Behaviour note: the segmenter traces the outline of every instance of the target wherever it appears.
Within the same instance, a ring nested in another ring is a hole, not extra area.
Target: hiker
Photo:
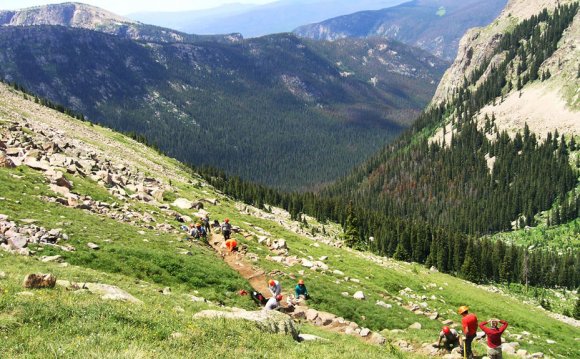
[[[478,324],[478,320],[475,314],[469,314],[469,306],[461,306],[458,310],[458,314],[462,315],[462,325],[463,331],[465,335],[464,348],[465,354],[467,358],[471,359],[474,357],[471,346],[476,334]]]
[[[254,301],[255,302],[260,305],[265,305],[267,301],[263,295],[260,292],[254,291],[253,290],[250,296]]]
[[[207,233],[204,227],[199,223],[197,223],[195,228],[196,230],[194,238],[198,239],[202,239],[202,240],[207,242]]]
[[[275,280],[271,279],[270,279],[268,283],[268,288],[272,294],[272,296],[276,296],[281,294],[281,287],[279,282]]]
[[[230,238],[231,230],[231,225],[228,218],[226,218],[221,226],[221,229],[225,240],[227,240]]]
[[[264,310],[274,310],[280,307],[280,301],[282,300],[283,296],[280,294],[271,297],[267,302],[264,308]]]
[[[295,298],[298,299],[302,296],[302,298],[307,299],[309,299],[309,295],[303,279],[299,279],[298,283],[295,288]]]
[[[441,348],[441,343],[443,343],[444,347],[447,351],[451,351],[455,347],[461,347],[462,344],[461,337],[458,332],[454,329],[447,327],[449,326],[444,326],[439,334],[439,339],[437,345],[438,348]]]
[[[206,230],[207,233],[211,233],[210,219],[208,214],[206,214],[203,219],[203,225]]]
[[[485,333],[487,337],[487,343],[488,347],[487,352],[487,356],[491,359],[502,359],[502,347],[501,336],[509,324],[504,320],[499,320],[494,318],[480,323],[479,326]],[[491,328],[485,326],[489,323],[491,324]],[[502,324],[501,328],[497,328],[500,322]]]
[[[225,241],[225,245],[227,249],[229,252],[233,252],[238,250],[237,243],[238,242],[234,239],[229,239]]]
[[[219,222],[216,218],[213,222],[213,224],[211,226],[216,229],[219,229],[221,227]]]

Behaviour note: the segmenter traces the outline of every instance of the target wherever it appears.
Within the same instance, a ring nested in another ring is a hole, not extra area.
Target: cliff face
[[[64,3],[30,8],[14,11],[0,11],[0,25],[5,26],[21,26],[44,25],[59,25],[63,26],[84,28],[94,30],[100,27],[115,24],[119,25],[123,24],[128,25],[138,23],[136,22],[99,8],[79,3]]]
[[[457,56],[455,61],[452,66],[448,69],[440,83],[433,99],[433,103],[439,103],[446,99],[453,91],[463,84],[464,77],[469,78],[472,72],[482,64],[496,49],[504,33],[512,26],[534,15],[539,13],[546,7],[550,12],[559,4],[573,3],[573,0],[510,0],[498,18],[490,25],[484,28],[476,28],[469,30],[460,42]]]
[[[220,42],[231,43],[239,42],[242,38],[240,34],[217,35],[192,35],[169,29],[140,23],[120,16],[100,8],[80,3],[63,3],[29,8],[13,11],[0,11],[0,26],[27,26],[54,25],[92,30],[101,32],[133,40],[168,43],[179,42],[195,42],[199,40],[211,40]]]

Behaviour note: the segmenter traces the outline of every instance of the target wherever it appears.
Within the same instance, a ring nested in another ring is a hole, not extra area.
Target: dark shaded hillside
[[[469,28],[487,25],[498,15],[508,0],[493,0],[489,1],[473,0],[460,1],[452,0],[414,0],[394,7],[373,11],[363,11],[330,19],[319,23],[302,26],[293,31],[298,35],[318,40],[334,40],[342,38],[360,38],[378,36],[394,39],[410,45],[419,47],[447,60],[453,60],[456,56],[459,40]]]
[[[89,120],[102,123],[119,130],[144,135],[147,140],[169,154],[191,164],[216,166],[244,178],[284,188],[301,188],[329,181],[340,176],[398,134],[428,101],[446,64],[426,53],[384,40],[353,46],[360,61],[371,48],[397,48],[401,54],[380,67],[376,58],[372,67],[348,65],[357,76],[343,76],[337,63],[344,45],[312,45],[291,35],[277,35],[230,44],[214,42],[190,43],[136,42],[97,32],[54,26],[4,27],[0,29],[0,76],[8,81],[19,83],[30,91],[86,115]],[[413,72],[399,71],[413,57]],[[383,72],[377,84],[370,79]]]

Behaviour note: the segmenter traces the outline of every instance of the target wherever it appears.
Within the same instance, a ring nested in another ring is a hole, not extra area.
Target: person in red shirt
[[[488,347],[487,356],[491,359],[502,359],[501,335],[505,330],[509,324],[505,320],[489,319],[491,320],[480,323],[479,326],[487,335],[487,343]],[[486,326],[489,322],[491,325],[491,329]],[[502,324],[501,328],[498,328],[498,323]]]
[[[470,314],[468,311],[470,307],[462,306],[458,309],[458,313],[462,316],[462,324],[464,335],[465,333],[464,350],[467,358],[472,359],[474,357],[471,346],[473,341],[475,338],[478,324],[478,320],[475,314]]]

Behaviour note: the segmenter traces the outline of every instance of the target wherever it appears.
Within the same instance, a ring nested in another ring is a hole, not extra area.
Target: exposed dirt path
[[[209,240],[210,246],[214,248],[215,251],[221,255],[224,260],[231,268],[235,270],[244,278],[249,282],[253,289],[261,293],[266,296],[270,294],[267,283],[268,279],[264,271],[261,269],[254,266],[245,259],[243,255],[238,252],[228,252],[225,246],[225,242],[223,236],[219,234],[212,233]]]

